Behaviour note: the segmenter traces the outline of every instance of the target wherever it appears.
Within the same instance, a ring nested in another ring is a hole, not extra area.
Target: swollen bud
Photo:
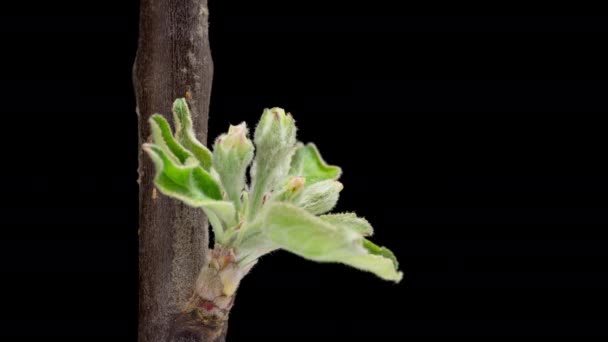
[[[295,126],[295,122],[291,114],[287,113],[281,108],[276,107],[269,109],[265,109],[259,123],[255,130],[254,139],[257,147],[265,146],[279,148],[282,146],[293,146],[295,143],[295,134],[296,130]]]
[[[297,200],[297,205],[313,214],[322,214],[331,210],[337,203],[339,196],[339,192],[343,189],[343,185],[339,181],[331,180],[326,180],[324,181],[318,182],[304,188]]]
[[[246,169],[253,158],[254,150],[253,143],[247,137],[247,128],[245,122],[235,126],[230,126],[228,133],[224,134],[217,138],[214,146],[213,157],[213,167],[218,173],[224,189],[230,200],[234,202],[237,210],[240,208],[240,196],[245,186],[245,175]]]
[[[292,155],[295,149],[296,137],[296,130],[295,121],[291,115],[280,108],[275,107],[271,109],[265,109],[263,114],[256,128],[254,136],[254,141],[256,145],[256,157],[251,171],[252,179],[252,192],[248,212],[250,218],[260,208],[264,194],[273,191],[285,177],[288,174]]]
[[[303,189],[306,181],[307,180],[303,177],[290,177],[286,185],[286,189],[291,195],[296,194]]]
[[[284,184],[276,193],[273,197],[274,200],[279,201],[290,202],[294,202],[302,192],[306,183],[306,178],[297,176],[292,176],[287,179]]]
[[[240,124],[235,126],[230,125],[228,133],[222,135],[217,139],[215,147],[228,151],[233,150],[237,152],[239,156],[244,157],[253,153],[253,143],[248,139],[247,134],[248,132],[245,121]]]

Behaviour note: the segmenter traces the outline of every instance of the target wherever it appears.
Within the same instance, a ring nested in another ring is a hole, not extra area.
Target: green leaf
[[[289,174],[291,175],[305,177],[308,185],[325,180],[337,180],[341,174],[341,169],[337,166],[330,166],[323,160],[317,148],[312,142],[306,145],[299,145],[292,159]]]
[[[363,247],[367,249],[370,253],[370,254],[377,255],[384,257],[391,260],[395,268],[398,268],[399,264],[394,253],[385,247],[381,247],[366,239],[364,239],[363,242]]]
[[[209,171],[212,165],[212,153],[201,143],[197,140],[193,129],[193,125],[189,109],[185,98],[180,98],[174,101],[172,110],[176,127],[176,132],[175,137],[185,148],[191,152],[193,156],[197,159],[205,170]]]
[[[262,229],[268,238],[279,247],[310,260],[321,262],[337,262],[346,264],[358,269],[371,272],[384,279],[399,282],[402,277],[402,273],[398,272],[392,259],[386,256],[384,252],[380,253],[376,248],[368,247],[361,235],[353,230],[333,225],[313,215],[302,209],[286,203],[271,203],[268,208]]]
[[[400,282],[403,276],[403,273],[397,270],[391,260],[379,255],[369,254],[362,255],[354,255],[346,256],[340,260],[340,262],[358,269],[371,272],[383,279],[396,282]]]
[[[154,181],[158,189],[165,195],[176,198],[193,207],[201,207],[212,211],[221,219],[229,225],[235,224],[236,211],[232,203],[227,201],[222,201],[221,189],[208,172],[198,165],[180,165],[170,158],[164,149],[156,145],[150,144],[144,144],[143,148],[153,160],[156,169],[156,173]]]
[[[269,240],[261,230],[256,228],[248,229],[247,236],[239,243],[236,253],[237,259],[239,264],[246,264],[254,261],[262,256],[271,252],[279,248],[276,244]]]
[[[305,187],[297,197],[295,200],[295,204],[314,214],[321,214],[330,211],[336,204],[339,198],[339,192],[343,189],[343,185],[339,182],[334,180],[324,180]]]
[[[153,139],[156,145],[160,146],[167,154],[170,158],[182,165],[189,163],[195,163],[195,160],[189,159],[194,156],[179,144],[174,138],[169,124],[164,117],[158,114],[155,114],[150,117],[149,122],[150,122]]]
[[[353,213],[338,213],[334,214],[328,214],[320,216],[321,219],[333,225],[353,230],[365,236],[371,236],[373,233],[373,228],[369,222],[366,219],[358,217]]]
[[[348,234],[346,230],[341,230],[305,211],[292,205],[284,203],[272,203],[269,208],[262,228],[265,232],[270,240],[278,244],[282,248],[306,258],[318,261],[331,261],[336,252],[341,252],[345,247],[349,247],[359,236],[356,234]]]

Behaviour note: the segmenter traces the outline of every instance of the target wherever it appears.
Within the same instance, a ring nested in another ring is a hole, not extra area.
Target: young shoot
[[[163,116],[156,114],[150,118],[153,143],[142,145],[156,166],[155,185],[161,193],[203,210],[208,218],[215,237],[215,245],[210,263],[202,270],[196,288],[204,307],[208,309],[228,307],[241,279],[262,256],[280,248],[312,261],[341,263],[374,274],[383,279],[399,282],[402,277],[396,258],[387,248],[378,246],[367,239],[374,232],[369,222],[353,213],[329,213],[335,206],[343,186],[338,180],[342,169],[325,162],[314,144],[303,144],[297,141],[295,121],[291,115],[280,108],[265,109],[253,135],[253,142],[248,136],[248,129],[245,123],[229,127],[228,132],[217,137],[211,151],[196,139],[186,101],[182,98],[175,101],[173,107],[175,134]],[[250,165],[251,184],[246,184],[246,173]]]

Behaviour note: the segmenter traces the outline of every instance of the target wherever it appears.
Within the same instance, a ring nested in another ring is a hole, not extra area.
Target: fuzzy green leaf
[[[365,219],[357,216],[353,213],[337,213],[335,214],[331,214],[321,215],[320,218],[325,221],[333,225],[353,230],[365,236],[371,236],[373,233],[373,228],[369,222]]]
[[[365,254],[359,255],[354,254],[344,257],[338,261],[358,269],[371,272],[383,279],[398,282],[400,282],[403,276],[403,273],[397,270],[392,260],[380,255],[370,254]]]
[[[182,165],[196,163],[195,159],[190,159],[194,156],[190,152],[183,148],[174,138],[169,124],[164,117],[158,114],[155,114],[150,117],[149,122],[150,122],[153,139],[155,144],[162,148],[167,154],[167,156]]]
[[[346,264],[355,268],[371,272],[386,280],[401,281],[402,273],[397,271],[392,259],[385,256],[385,253],[380,253],[374,248],[369,248],[360,234],[353,230],[333,225],[293,205],[285,203],[271,203],[269,207],[262,228],[268,239],[281,248],[308,259],[321,262],[337,262]]]
[[[397,269],[399,265],[398,261],[395,256],[394,253],[385,247],[381,247],[366,239],[364,239],[363,242],[363,247],[367,249],[370,253],[371,254],[381,256],[383,257],[391,260],[395,268]]]
[[[298,146],[292,159],[289,174],[295,176],[300,176],[306,178],[307,186],[317,182],[330,179],[334,180],[338,179],[341,174],[341,169],[337,166],[330,166],[323,160],[317,148],[313,143],[308,143],[310,144]]]
[[[147,152],[154,162],[156,168],[155,183],[158,189],[165,195],[176,198],[193,207],[201,207],[212,211],[221,219],[228,224],[231,225],[235,223],[236,212],[232,203],[227,201],[222,201],[221,189],[208,172],[198,165],[180,165],[170,158],[164,149],[156,145],[150,144],[144,144],[143,148]]]
[[[173,112],[176,129],[175,137],[185,148],[191,152],[193,156],[197,159],[205,170],[209,171],[212,165],[212,153],[201,143],[196,139],[189,109],[185,98],[180,98],[174,101],[172,110]]]

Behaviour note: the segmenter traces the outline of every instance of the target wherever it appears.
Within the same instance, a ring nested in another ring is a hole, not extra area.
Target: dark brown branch
[[[191,297],[198,273],[207,261],[208,236],[205,217],[199,209],[190,208],[179,202],[156,193],[153,184],[154,168],[150,160],[139,153],[140,210],[139,242],[140,246],[139,264],[140,270],[139,342],[194,341],[224,341],[226,326],[202,328],[197,330],[196,321],[181,324],[183,308]],[[141,0],[139,43],[133,74],[139,120],[140,145],[150,139],[148,119],[152,113],[163,113],[171,121],[171,104],[177,97],[187,97],[198,138],[205,143],[207,139],[207,126],[213,68],[208,39],[208,13],[206,0]]]

